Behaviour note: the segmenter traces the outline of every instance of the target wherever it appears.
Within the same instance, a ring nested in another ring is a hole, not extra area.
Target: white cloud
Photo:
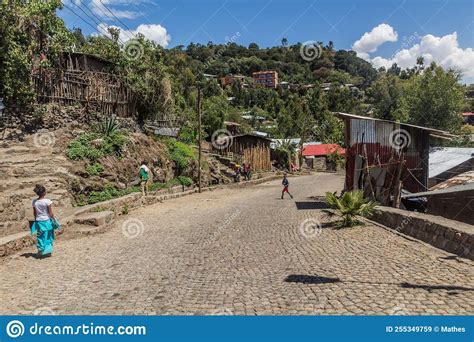
[[[144,1],[141,0],[133,0],[135,1],[127,0],[90,0],[90,7],[94,13],[104,19],[115,20],[115,17],[122,19],[134,19],[142,15],[142,14],[138,9],[136,5]],[[118,5],[134,5],[135,10],[131,10],[117,9],[116,6]]]
[[[379,46],[386,42],[396,42],[398,38],[398,35],[390,25],[383,23],[373,28],[370,32],[363,33],[365,34],[362,37],[354,43],[352,49],[357,52],[359,56],[363,58],[367,58],[369,53],[376,52]]]
[[[446,69],[452,68],[462,72],[464,78],[474,78],[474,48],[461,49],[459,45],[456,31],[454,33],[439,37],[429,34],[422,37],[420,41],[412,46],[397,51],[393,56],[386,58],[379,56],[372,58],[365,58],[369,61],[377,68],[383,67],[388,68],[395,63],[403,68],[409,68],[414,66],[418,57],[424,57],[425,65],[435,62]]]
[[[151,25],[143,24],[139,25],[135,30],[126,30],[120,27],[109,25],[103,23],[99,25],[98,30],[100,34],[105,34],[105,33],[109,27],[119,29],[120,33],[119,37],[122,42],[126,42],[134,38],[138,34],[142,34],[145,38],[155,42],[163,47],[167,47],[171,40],[171,36],[167,32],[166,28],[158,24],[149,24]]]

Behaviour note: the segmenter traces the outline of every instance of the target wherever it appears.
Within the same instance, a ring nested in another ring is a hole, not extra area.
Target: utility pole
[[[201,138],[202,140],[201,131],[201,110],[202,92],[200,87],[198,87],[198,102],[197,100],[198,111],[198,152],[198,190],[200,194],[202,190],[201,185],[201,168],[202,148],[202,143]]]

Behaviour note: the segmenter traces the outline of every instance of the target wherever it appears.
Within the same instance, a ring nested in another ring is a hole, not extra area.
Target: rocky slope
[[[103,171],[96,175],[91,175],[86,171],[89,161],[73,161],[67,158],[66,154],[69,143],[91,127],[74,121],[65,127],[54,130],[43,130],[36,133],[22,136],[23,141],[6,140],[0,141],[0,237],[19,232],[28,229],[28,220],[32,218],[31,202],[34,197],[33,189],[36,184],[43,184],[47,189],[49,198],[53,200],[56,213],[59,217],[71,214],[78,203],[78,199],[87,195],[93,191],[100,192],[108,185],[118,189],[125,189],[137,183],[137,170],[142,160],[147,160],[153,173],[153,181],[163,183],[176,177],[174,162],[170,158],[164,143],[144,134],[136,132],[127,133],[127,141],[120,156],[110,155],[102,157],[98,161],[103,167]],[[204,167],[202,179],[204,185],[230,182],[222,173],[228,168],[209,155],[204,155]],[[183,174],[197,180],[197,162],[193,160]]]

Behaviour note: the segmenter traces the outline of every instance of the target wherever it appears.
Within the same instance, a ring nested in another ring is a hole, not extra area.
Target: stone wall
[[[432,215],[436,215],[474,225],[474,189],[472,190],[461,191],[449,193],[437,193],[427,197],[427,212]]]
[[[401,233],[408,235],[451,253],[473,260],[474,260],[474,226],[472,225],[451,220],[442,217],[413,212],[409,212],[404,210],[386,207],[377,207],[374,214],[371,219],[385,226],[393,229]]]

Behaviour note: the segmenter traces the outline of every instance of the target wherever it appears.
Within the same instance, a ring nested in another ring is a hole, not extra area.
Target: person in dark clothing
[[[284,198],[284,194],[285,192],[289,194],[290,198],[293,199],[293,197],[289,191],[289,182],[286,174],[285,173],[282,183],[283,187],[284,187],[282,191],[281,198],[282,199]]]
[[[245,177],[247,181],[251,180],[251,168],[250,163],[246,163],[248,164],[244,164],[244,171]]]

